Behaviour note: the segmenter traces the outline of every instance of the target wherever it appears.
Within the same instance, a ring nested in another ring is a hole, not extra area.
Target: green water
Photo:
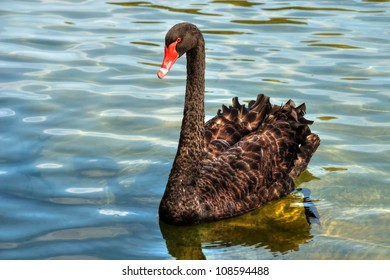
[[[146,1],[116,2],[67,0],[61,1],[4,1],[0,8],[0,231],[0,259],[7,259],[296,259],[390,259],[390,175],[390,80],[389,1],[187,1],[174,6],[171,1]],[[239,96],[240,100],[252,100],[260,91],[271,97],[271,102],[280,104],[291,98],[297,103],[306,102],[308,119],[315,120],[311,129],[320,135],[322,142],[308,169],[298,180],[300,190],[285,199],[273,202],[253,212],[230,220],[190,227],[173,227],[159,223],[157,210],[176,150],[181,122],[185,82],[185,58],[180,59],[164,80],[157,80],[156,73],[162,61],[165,32],[174,24],[182,21],[194,22],[203,32],[206,42],[206,117],[211,118],[223,104],[230,104],[232,97]],[[309,208],[320,216],[314,222],[308,223],[307,212]],[[310,202],[302,198],[310,192]]]

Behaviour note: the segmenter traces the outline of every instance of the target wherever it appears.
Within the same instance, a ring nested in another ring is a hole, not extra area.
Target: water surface
[[[0,9],[0,200],[0,259],[7,259],[372,259],[389,259],[390,136],[389,83],[390,66],[389,1],[185,1],[175,8],[170,1],[145,1],[115,2],[70,0],[58,1],[19,0],[3,2]],[[300,190],[285,199],[273,202],[251,213],[225,221],[191,227],[178,228],[158,223],[157,210],[176,150],[181,121],[185,80],[185,59],[180,59],[165,80],[157,80],[156,73],[162,60],[164,35],[172,25],[182,21],[194,22],[204,33],[207,50],[206,116],[211,118],[223,104],[230,104],[232,96],[239,96],[240,100],[251,100],[260,92],[270,95],[272,103],[280,104],[291,98],[298,103],[307,102],[307,118],[316,121],[311,129],[321,136],[322,142],[308,169],[297,181]]]

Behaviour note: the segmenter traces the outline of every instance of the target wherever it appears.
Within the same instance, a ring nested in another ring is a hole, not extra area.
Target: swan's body
[[[233,98],[233,104],[229,107],[223,106],[216,116],[206,123],[204,121],[204,90],[205,60],[204,39],[198,28],[191,23],[181,23],[172,27],[166,36],[164,60],[158,75],[161,79],[168,73],[176,59],[185,53],[187,54],[187,80],[185,101],[182,125],[178,149],[159,210],[160,220],[173,224],[193,224],[230,218],[253,210],[270,201],[288,195],[295,187],[294,180],[305,168],[320,143],[319,136],[310,132],[308,125],[312,123],[304,118],[305,104],[296,107],[292,100],[281,106],[271,105],[268,97],[259,94],[256,101],[251,101],[247,108],[239,103],[237,98]]]

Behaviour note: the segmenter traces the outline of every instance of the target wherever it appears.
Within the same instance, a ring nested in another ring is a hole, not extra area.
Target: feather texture
[[[219,131],[219,134],[214,133],[210,144],[213,148],[213,142],[221,140],[230,143],[216,153],[214,149],[209,150],[203,161],[198,186],[202,195],[199,203],[203,206],[203,220],[216,220],[229,217],[233,208],[236,215],[255,209],[269,201],[285,196],[295,189],[294,180],[306,167],[309,159],[319,144],[319,139],[317,135],[311,133],[308,125],[309,121],[304,118],[304,104],[295,108],[293,102],[289,101],[283,106],[271,106],[269,98],[260,94],[254,104],[260,106],[249,106],[250,110],[242,110],[243,113],[237,114],[236,98],[233,99],[233,105],[228,112],[226,109],[222,119],[230,120],[224,125],[220,125],[213,131]],[[206,124],[206,132],[209,125],[213,126],[222,118],[219,113]],[[252,122],[248,121],[247,115],[256,116]],[[206,133],[206,144],[209,138]]]

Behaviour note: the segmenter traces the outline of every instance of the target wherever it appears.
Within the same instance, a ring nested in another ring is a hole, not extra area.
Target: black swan
[[[177,225],[187,225],[215,221],[232,217],[251,211],[270,201],[290,194],[295,188],[294,180],[306,167],[320,143],[319,136],[311,132],[308,125],[314,123],[304,118],[305,104],[296,107],[292,99],[282,106],[270,105],[269,98],[259,93],[256,101],[250,101],[247,108],[238,102],[238,98],[234,96],[231,107],[222,106],[215,117],[205,123],[204,103],[205,73],[205,43],[201,31],[192,23],[180,23],[173,26],[166,35],[163,62],[157,76],[161,79],[167,74],[177,59],[185,53],[187,58],[187,77],[184,110],[178,149],[159,208],[159,217],[164,222]]]

